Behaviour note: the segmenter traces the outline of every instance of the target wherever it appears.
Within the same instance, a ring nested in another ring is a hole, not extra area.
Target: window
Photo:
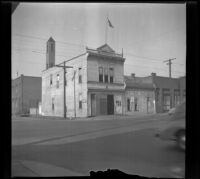
[[[186,99],[186,90],[184,90],[183,93],[183,100],[181,101],[185,101]]]
[[[47,50],[47,54],[48,52],[48,43],[46,48]]]
[[[82,68],[79,68],[79,83],[82,83]]]
[[[54,111],[54,98],[52,98],[52,111]]]
[[[101,67],[99,67],[99,82],[103,82],[103,68]]]
[[[160,98],[159,94],[160,95],[159,93],[160,89],[158,88],[156,88],[156,97],[155,95],[157,103],[159,100],[159,96]]]
[[[138,111],[138,99],[136,98],[134,98],[134,111]]]
[[[104,82],[107,83],[108,83],[108,69],[106,67],[104,70]]]
[[[50,78],[50,87],[53,83],[53,78],[52,80],[53,76],[51,73]]]
[[[79,93],[79,109],[82,109],[82,93]]]
[[[59,81],[60,77],[58,73],[57,76],[56,87],[59,88]]]
[[[114,69],[113,68],[109,68],[110,81],[110,83],[113,83],[114,73]]]
[[[53,52],[53,44],[51,44],[51,52]]]
[[[171,106],[171,100],[170,89],[164,89],[162,90],[163,96],[163,110],[164,112],[170,110]]]
[[[127,98],[127,111],[130,111],[130,98]]]
[[[176,107],[179,103],[180,105],[180,90],[174,90],[174,104]]]

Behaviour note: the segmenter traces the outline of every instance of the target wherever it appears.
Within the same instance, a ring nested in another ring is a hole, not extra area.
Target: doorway
[[[112,95],[107,95],[107,111],[108,115],[110,115],[114,114],[114,96]]]
[[[95,94],[91,94],[91,116],[96,116],[96,95]]]

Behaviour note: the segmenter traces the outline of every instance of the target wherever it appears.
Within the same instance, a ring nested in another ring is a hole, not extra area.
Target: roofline
[[[126,84],[126,89],[145,89],[154,90],[154,89],[153,85],[152,87],[145,87],[143,86],[144,87],[136,86],[132,87],[134,86],[130,86]]]
[[[109,54],[113,54],[118,55],[115,57],[119,57],[123,58],[122,55],[123,54],[117,53],[113,50],[113,53],[112,53],[105,51],[99,51],[102,52]],[[89,50],[97,52],[99,52],[97,49],[101,48],[100,47],[96,49],[94,49],[86,47],[87,52]],[[102,55],[99,53],[98,53],[98,54]],[[111,47],[110,46],[110,48],[111,48]]]
[[[42,70],[42,72],[44,72],[55,67],[59,68],[56,66],[59,65],[60,65],[64,63],[65,61],[66,63],[70,61],[78,58],[87,54],[87,52],[86,52],[84,53],[83,53],[74,57],[73,57],[70,59],[62,62],[53,66],[53,67],[46,69]]]
[[[14,79],[11,80],[16,80],[21,78],[23,76],[23,77],[34,78],[43,78],[40,76],[33,76],[20,75],[20,76]]]

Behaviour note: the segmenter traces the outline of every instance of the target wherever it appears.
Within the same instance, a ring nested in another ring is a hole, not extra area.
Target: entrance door
[[[115,100],[116,112],[118,114],[122,114],[122,97],[120,96],[116,96]]]
[[[147,100],[147,113],[154,113],[154,106],[153,99],[148,97]]]
[[[107,95],[107,109],[108,115],[114,114],[114,99],[113,95]]]
[[[100,98],[100,114],[103,115],[107,115],[107,99],[105,98]]]
[[[91,94],[91,116],[96,116],[96,98],[95,94]]]

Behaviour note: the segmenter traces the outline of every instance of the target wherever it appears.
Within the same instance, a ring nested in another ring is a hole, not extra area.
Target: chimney
[[[155,77],[156,75],[156,73],[151,73],[151,76]]]
[[[135,77],[135,73],[131,73],[131,77],[135,78],[133,77]]]

